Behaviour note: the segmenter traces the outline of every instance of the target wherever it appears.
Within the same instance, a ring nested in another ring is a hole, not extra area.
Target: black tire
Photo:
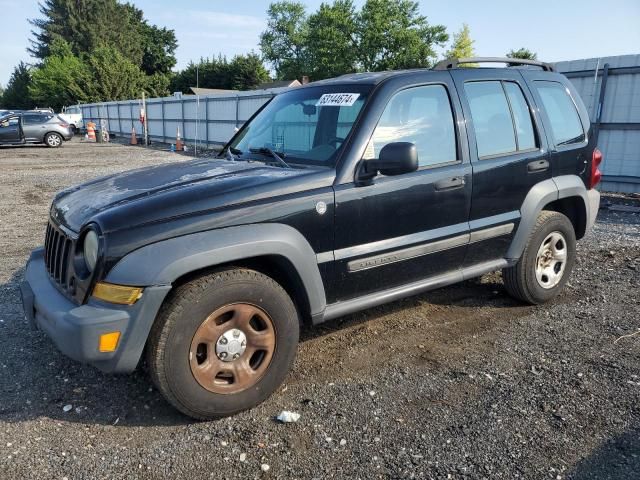
[[[147,362],[152,380],[164,397],[176,408],[186,415],[198,420],[208,420],[231,415],[258,405],[272,394],[283,382],[294,361],[299,337],[299,317],[293,302],[282,287],[271,278],[256,271],[239,268],[233,268],[216,272],[196,279],[177,288],[163,306],[151,330],[147,351]],[[275,346],[269,363],[261,377],[253,385],[236,393],[214,393],[203,387],[195,378],[190,365],[190,348],[197,331],[210,314],[225,306],[239,303],[247,303],[260,308],[270,317],[275,331]]]
[[[576,248],[575,232],[571,221],[563,214],[553,211],[542,211],[539,215],[522,254],[517,264],[502,270],[503,282],[508,293],[514,298],[530,304],[539,304],[549,301],[558,295],[568,280],[575,262]],[[544,241],[555,232],[559,232],[565,241],[566,257],[559,281],[551,287],[544,288],[536,276],[536,270],[538,258],[538,251]]]
[[[63,140],[62,136],[57,133],[53,132],[51,132],[46,134],[44,138],[44,142],[48,147],[53,148],[57,148],[61,146],[63,142]]]

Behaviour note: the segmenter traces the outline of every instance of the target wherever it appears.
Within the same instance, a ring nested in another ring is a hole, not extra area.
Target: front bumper
[[[25,280],[20,286],[25,316],[30,323],[44,331],[52,340],[62,353],[77,361],[90,364],[107,373],[128,373],[136,368],[153,322],[170,286],[154,286],[145,288],[143,295],[136,303],[130,306],[114,305],[91,298],[86,305],[77,305],[65,297],[52,283],[45,267],[42,248],[33,251],[26,267]],[[121,332],[119,343],[114,352],[100,352],[98,348],[100,335],[115,331]]]

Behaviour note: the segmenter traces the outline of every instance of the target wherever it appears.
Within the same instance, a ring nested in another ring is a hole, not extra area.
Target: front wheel
[[[523,253],[518,262],[513,266],[503,269],[503,279],[506,290],[512,296],[527,303],[538,304],[546,302],[558,295],[566,283],[574,265],[576,252],[576,240],[573,225],[567,217],[559,212],[549,211],[543,211],[539,215]]]
[[[45,137],[44,139],[45,143],[48,147],[55,148],[59,147],[62,143],[63,139],[59,134],[55,133],[48,133]]]
[[[190,417],[205,420],[231,415],[259,404],[274,392],[284,380],[294,360],[299,336],[299,321],[295,306],[283,288],[271,278],[256,271],[245,269],[229,269],[198,278],[178,288],[162,309],[151,332],[147,358],[152,378],[158,389],[173,406]]]

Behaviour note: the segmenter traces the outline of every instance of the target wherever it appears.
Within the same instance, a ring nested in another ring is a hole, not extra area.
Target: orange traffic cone
[[[92,122],[88,122],[87,125],[87,130],[88,140],[93,142],[97,141],[96,140],[95,130],[96,124]]]
[[[132,145],[136,145],[138,144],[136,134],[135,128],[132,128],[130,143]]]
[[[176,143],[176,151],[182,151],[183,149],[183,145],[180,134],[180,130],[178,126],[177,130]]]

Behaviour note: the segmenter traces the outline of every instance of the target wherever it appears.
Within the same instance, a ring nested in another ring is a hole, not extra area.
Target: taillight
[[[601,180],[602,174],[598,167],[599,167],[603,159],[603,155],[599,149],[595,148],[592,155],[591,169],[591,173],[590,177],[589,186],[590,189],[595,187]]]

